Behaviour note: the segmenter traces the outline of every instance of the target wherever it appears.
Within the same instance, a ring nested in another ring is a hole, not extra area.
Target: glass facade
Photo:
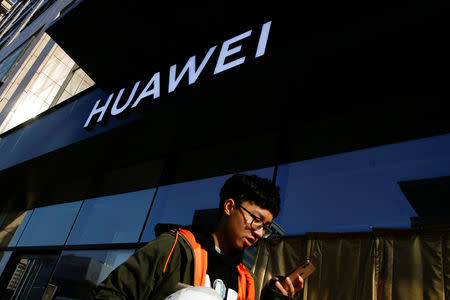
[[[57,1],[55,0],[44,0],[44,1],[40,3],[40,4],[27,21],[23,26],[22,30],[23,30],[28,26],[33,23],[34,19],[35,20],[44,12],[54,3]]]
[[[94,85],[94,81],[57,45],[49,37],[44,30],[55,17],[77,1],[67,2],[65,7],[54,5],[58,0],[29,0],[16,2],[6,19],[0,25],[0,49],[9,52],[6,57],[1,55],[0,70],[0,133],[7,131],[33,118],[37,115]],[[13,40],[27,40],[19,46],[14,45]],[[11,52],[10,47],[15,47]]]
[[[2,47],[6,45],[10,42],[11,42],[17,32],[19,31],[29,15],[33,10],[39,2],[39,0],[32,0],[28,1],[22,1],[27,3],[25,7],[23,9],[18,16],[7,29],[1,33],[0,42],[0,47]]]
[[[20,59],[16,60],[14,65],[8,70],[9,74],[5,75],[2,80],[6,83],[2,87],[4,91],[1,95],[0,102],[0,109],[3,110],[4,106],[8,103],[10,99],[14,99],[16,92],[21,84],[38,58],[39,54],[44,48],[49,41],[49,37],[44,34],[38,41],[34,42],[34,37],[29,39],[30,47],[32,43],[36,43],[33,49],[30,54],[23,58],[23,62],[21,66],[17,70],[14,66],[20,62]],[[1,133],[6,124],[4,121],[0,128]]]
[[[32,40],[30,39],[19,47],[5,59],[0,63],[0,82],[2,83],[5,81],[9,71],[20,57]]]
[[[34,75],[29,85],[21,94],[16,104],[10,112],[5,122],[2,126],[4,131],[8,130],[20,124],[46,110],[50,107],[61,89],[67,94],[66,90],[65,82],[71,71],[75,63],[59,46],[55,45],[38,70]],[[88,79],[90,77],[84,77],[84,81],[77,82],[76,87],[71,90],[69,95],[73,95],[88,87],[93,85],[93,81]],[[77,78],[80,76],[75,74],[73,78]]]
[[[276,180],[281,192],[282,208],[276,221],[284,229],[286,234],[301,234],[307,232],[333,232],[366,231],[379,227],[410,227],[410,218],[418,216],[400,188],[397,182],[446,176],[450,176],[450,134],[383,146],[277,166]],[[58,245],[74,245],[112,243],[127,243],[148,242],[154,238],[154,228],[157,223],[174,223],[184,225],[191,224],[195,211],[216,209],[219,202],[219,189],[230,175],[222,176],[158,187],[156,194],[156,189],[151,189],[69,203],[37,208],[28,212],[10,243],[10,247],[19,246]],[[269,178],[274,177],[274,167],[246,172]],[[142,230],[142,239],[138,239]]]
[[[18,15],[18,14],[23,8],[26,3],[26,1],[18,1],[15,6],[14,4],[13,6],[4,18],[1,19],[0,31],[2,31],[2,32],[11,25]]]

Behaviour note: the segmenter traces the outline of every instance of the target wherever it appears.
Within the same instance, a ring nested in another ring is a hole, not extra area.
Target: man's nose
[[[253,230],[253,234],[258,238],[256,239],[261,239],[263,237],[264,233],[264,229],[262,227],[256,230]]]

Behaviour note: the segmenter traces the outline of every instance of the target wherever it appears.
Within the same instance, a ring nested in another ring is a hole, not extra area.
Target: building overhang
[[[174,3],[166,1],[119,1],[81,0],[78,4],[61,16],[46,31],[89,75],[101,88],[114,92],[127,85],[151,76],[154,72],[167,70],[176,63],[181,68],[191,56],[202,57],[210,47],[251,29],[255,32],[264,22],[273,21],[265,62],[259,69],[275,81],[274,88],[288,88],[297,93],[312,91],[336,90],[335,94],[356,93],[385,94],[423,92],[435,94],[445,90],[450,65],[449,48],[445,38],[450,21],[445,13],[449,7],[448,1],[441,0],[417,3],[408,1],[380,1],[374,2],[348,1],[343,2],[327,1],[297,3],[294,7],[278,2],[263,5],[259,2],[220,2],[214,1],[195,3],[184,1]]]

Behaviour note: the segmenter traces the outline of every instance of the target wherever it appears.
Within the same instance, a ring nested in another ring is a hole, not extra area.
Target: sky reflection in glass
[[[119,249],[117,250],[81,250],[75,251],[71,250],[63,251],[50,282],[50,283],[58,286],[54,300],[73,299],[88,299],[92,288],[99,284],[118,266],[124,262],[134,253],[134,249]]]
[[[155,189],[149,189],[140,191],[86,200],[83,205],[73,229],[69,237],[67,244],[82,244],[105,243],[126,243],[137,242],[154,195]]]
[[[15,233],[13,238],[10,242],[8,247],[12,247],[16,246],[18,241],[22,234],[25,229],[26,225],[27,225],[30,218],[33,213],[33,209],[27,211],[25,216],[22,221],[19,227]]]
[[[367,231],[374,227],[410,227],[410,217],[417,216],[415,212],[398,185],[399,181],[413,180],[450,175],[450,135],[439,136],[378,147],[300,162],[282,165],[278,168],[277,183],[280,187],[282,196],[282,209],[276,221],[286,230],[286,234],[299,234],[307,232],[334,232]]]
[[[220,189],[225,182],[232,175],[227,175],[193,181],[159,187],[153,207],[150,213],[149,219],[142,238],[143,243],[155,239],[154,228],[157,223],[168,223],[184,225],[191,225],[195,210],[202,209],[214,209],[218,207],[220,199],[219,196]],[[243,172],[245,174],[252,175],[252,174],[271,179],[273,178],[274,167],[262,169],[253,171]]]
[[[75,202],[67,203],[37,208],[34,211],[17,245],[18,246],[33,246],[56,245],[63,245],[65,242],[81,205],[82,201]]]

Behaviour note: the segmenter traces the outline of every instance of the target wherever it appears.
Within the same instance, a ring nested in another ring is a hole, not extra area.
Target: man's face
[[[264,234],[264,229],[254,230],[259,225],[269,225],[273,219],[272,213],[268,210],[260,207],[253,202],[245,201],[239,205],[232,199],[228,199],[225,203],[225,211],[227,215],[227,239],[231,248],[242,251],[251,246],[261,239]]]

